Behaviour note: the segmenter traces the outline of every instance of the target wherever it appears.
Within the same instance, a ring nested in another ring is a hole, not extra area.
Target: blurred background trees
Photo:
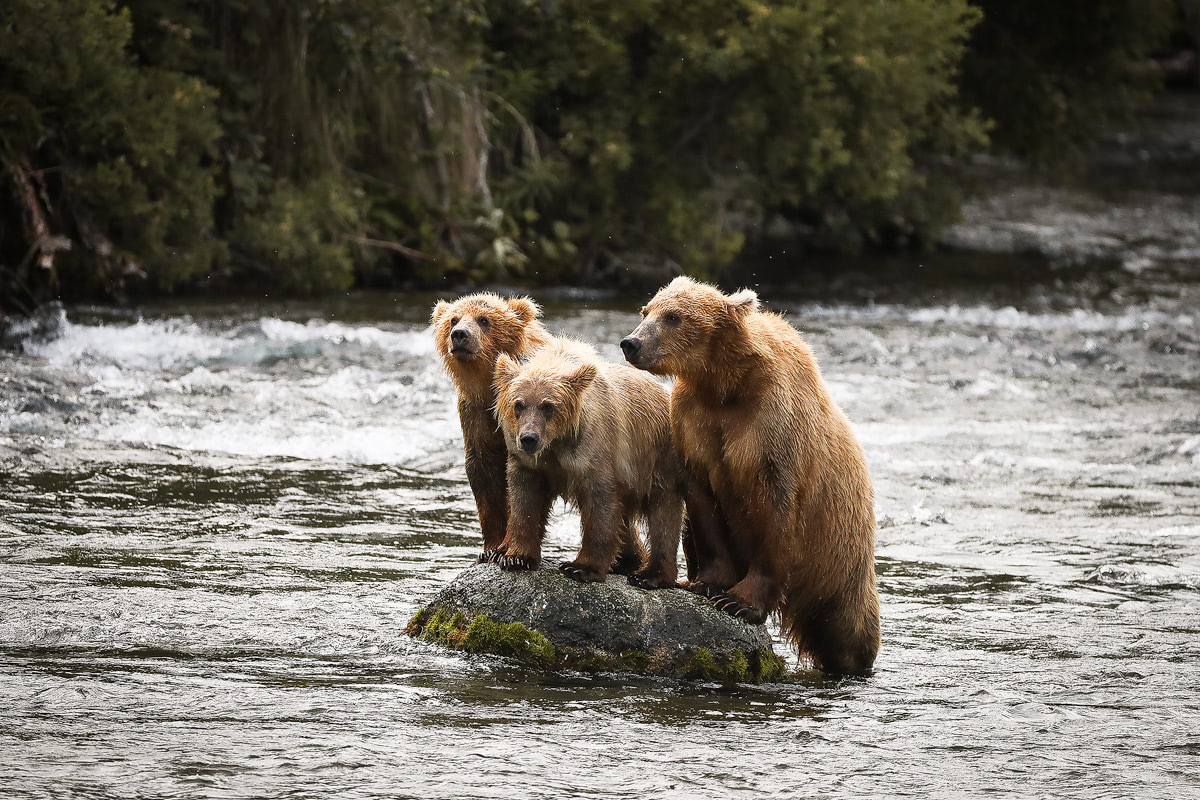
[[[955,164],[988,147],[1043,163],[1061,163],[1085,148],[1100,123],[1126,113],[1156,84],[1147,54],[1173,35],[1194,47],[1176,0],[1111,0],[1035,3],[1031,0],[791,0],[775,3],[704,0],[307,0],[132,0],[123,4],[82,0],[9,0],[0,12],[0,305],[20,311],[55,295],[70,299],[186,289],[327,293],[355,286],[398,286],[442,281],[593,282],[637,274],[639,266],[668,263],[701,275],[729,262],[764,228],[785,226],[818,247],[841,249],[921,243],[954,218],[958,197]]]

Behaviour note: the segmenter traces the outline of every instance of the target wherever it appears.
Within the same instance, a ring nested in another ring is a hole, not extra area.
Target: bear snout
[[[635,337],[631,336],[624,339],[619,343],[621,348],[627,361],[632,364],[636,364],[637,357],[642,347],[642,341]]]
[[[527,432],[521,434],[519,438],[520,444],[523,450],[528,453],[534,453],[537,449],[540,442],[540,438],[538,434],[533,432]]]
[[[451,354],[461,359],[475,356],[477,348],[471,331],[464,327],[460,327],[452,330],[450,334],[451,345],[450,350]]]

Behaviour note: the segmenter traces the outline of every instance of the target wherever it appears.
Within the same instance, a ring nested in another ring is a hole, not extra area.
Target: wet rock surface
[[[463,571],[415,616],[407,631],[413,636],[465,650],[513,657],[533,665],[621,671],[732,681],[778,680],[784,673],[784,661],[772,652],[770,636],[763,625],[749,625],[720,612],[700,596],[680,589],[648,591],[630,586],[622,575],[610,575],[605,583],[583,584],[570,579],[546,563],[539,570],[506,572],[491,564],[476,564]],[[547,642],[554,653],[548,657]]]
[[[971,253],[1041,256],[1056,267],[1101,262],[1118,265],[1135,274],[1150,270],[1189,273],[1200,256],[1200,230],[1195,223],[1200,211],[1200,107],[1191,92],[1163,95],[1136,120],[1105,131],[1080,169],[1059,173],[1029,166],[1012,159],[981,157],[971,169],[982,191],[962,205],[962,221],[946,230],[939,244],[950,250]]]

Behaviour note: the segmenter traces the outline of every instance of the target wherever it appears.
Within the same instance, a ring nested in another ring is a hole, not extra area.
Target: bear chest
[[[757,439],[754,428],[738,410],[720,407],[706,407],[698,405],[679,416],[676,440],[685,459],[694,470],[707,478],[716,492],[733,491],[753,481],[762,461],[761,448],[756,445]]]

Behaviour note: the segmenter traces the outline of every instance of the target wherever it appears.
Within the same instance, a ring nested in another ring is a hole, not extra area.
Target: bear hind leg
[[[838,604],[831,603],[808,615],[801,630],[801,648],[808,653],[817,667],[827,673],[849,675],[870,675],[880,644],[880,634],[877,608],[855,608],[852,604],[839,599]]]
[[[645,566],[629,578],[631,584],[646,589],[676,588],[678,575],[678,555],[683,518],[683,508],[682,497],[675,491],[662,489],[652,491],[648,499],[648,522],[649,558]]]
[[[626,516],[622,523],[620,531],[620,549],[610,568],[610,573],[628,576],[633,574],[642,568],[646,559],[646,551],[631,518]]]
[[[501,442],[500,448],[490,447],[483,448],[467,445],[466,473],[476,502],[477,511],[483,537],[483,546],[478,562],[494,562],[505,552],[502,542],[506,539],[508,518],[507,467],[507,455]]]

